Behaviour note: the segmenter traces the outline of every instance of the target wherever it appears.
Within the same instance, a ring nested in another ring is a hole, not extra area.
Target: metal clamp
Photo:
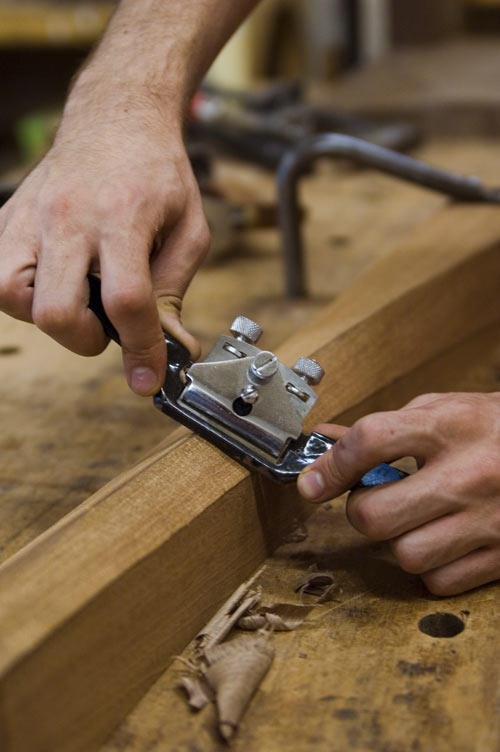
[[[281,161],[277,175],[279,215],[285,271],[285,286],[287,297],[298,297],[306,295],[306,287],[304,279],[304,255],[298,194],[298,179],[316,159],[323,157],[349,159],[362,166],[373,168],[393,176],[463,201],[500,203],[500,189],[487,187],[476,177],[464,176],[438,168],[403,154],[355,137],[337,133],[327,133],[305,139],[288,151]]]

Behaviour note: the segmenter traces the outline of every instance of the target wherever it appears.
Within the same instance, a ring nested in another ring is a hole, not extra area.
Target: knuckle
[[[187,199],[187,191],[180,179],[166,185],[164,189],[163,201],[162,202],[166,209],[166,215],[180,216],[186,207]]]
[[[393,429],[389,417],[384,413],[373,413],[373,414],[365,416],[357,421],[351,429],[353,442],[356,447],[363,453],[371,448],[375,439],[379,442],[384,442],[393,435]]]
[[[448,422],[462,430],[464,423],[475,425],[478,417],[478,407],[477,400],[474,395],[461,394],[450,396],[446,404],[446,411]]]
[[[498,458],[491,452],[483,452],[476,457],[473,466],[468,468],[465,476],[466,482],[466,492],[473,498],[489,499],[498,496],[500,492],[500,473],[498,467]]]
[[[425,404],[433,402],[441,398],[443,398],[443,394],[438,393],[434,392],[430,392],[419,395],[411,400],[407,403],[406,407],[411,408],[425,405]]]
[[[211,240],[211,234],[207,222],[203,219],[195,229],[193,236],[193,246],[196,257],[203,259],[207,254],[210,248]]]
[[[8,272],[0,275],[0,306],[3,308],[10,308],[16,304],[18,296],[18,285],[15,272]]]
[[[429,569],[429,567],[426,562],[427,558],[426,552],[410,542],[403,536],[403,537],[392,542],[392,551],[401,568],[406,572],[412,574],[421,574]]]
[[[47,334],[54,334],[62,332],[71,327],[76,319],[76,311],[70,307],[61,303],[45,301],[41,303],[34,303],[32,313],[33,323],[42,331]]]
[[[360,532],[370,538],[376,540],[383,540],[389,537],[386,529],[385,520],[381,518],[376,506],[367,498],[363,498],[356,500],[354,496],[347,502],[346,512],[349,522]]]
[[[49,192],[42,201],[42,212],[52,224],[59,224],[67,220],[69,216],[73,213],[74,207],[74,200],[72,194],[69,190]]]
[[[421,575],[424,584],[431,594],[438,596],[447,596],[455,594],[456,590],[451,583],[444,578],[438,570]]]
[[[111,319],[120,319],[126,317],[134,317],[140,315],[147,307],[151,297],[151,291],[138,286],[132,286],[130,287],[117,289],[109,293],[105,296],[103,294],[103,303],[106,310]]]
[[[129,213],[140,203],[144,200],[146,193],[138,186],[125,181],[121,182],[115,180],[111,181],[106,181],[99,189],[96,200],[98,207],[103,215],[114,217],[118,216],[120,217]]]

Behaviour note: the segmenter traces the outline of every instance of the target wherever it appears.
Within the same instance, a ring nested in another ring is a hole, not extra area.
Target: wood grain
[[[132,707],[170,659],[192,637],[226,596],[253,570],[277,544],[294,517],[300,517],[304,509],[294,491],[258,481],[199,438],[191,437],[163,450],[108,485],[0,567],[0,711],[1,747],[10,751],[39,749],[76,750],[93,748]],[[440,212],[392,254],[387,255],[313,321],[276,352],[288,363],[298,354],[316,356],[327,369],[316,418],[334,418],[448,348],[499,319],[500,245],[500,211],[487,207],[451,207]]]

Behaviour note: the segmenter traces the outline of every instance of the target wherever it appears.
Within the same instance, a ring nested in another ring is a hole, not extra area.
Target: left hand
[[[482,394],[431,394],[420,396],[398,411],[376,413],[362,418],[349,429],[328,424],[317,426],[315,430],[338,440],[334,447],[304,471],[299,478],[298,487],[303,497],[319,503],[338,496],[353,487],[365,472],[382,462],[389,462],[404,456],[414,456],[419,468],[415,474],[403,480],[374,488],[356,490],[349,495],[346,512],[348,519],[357,530],[374,540],[389,540],[398,563],[407,572],[419,574],[430,591],[437,595],[453,595],[500,578],[500,393]]]

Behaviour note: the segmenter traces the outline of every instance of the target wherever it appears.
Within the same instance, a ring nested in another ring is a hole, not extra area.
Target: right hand
[[[155,101],[82,87],[73,94],[52,148],[0,211],[0,309],[16,318],[31,322],[64,346],[81,355],[96,355],[106,347],[108,341],[97,318],[88,308],[88,272],[100,273],[104,309],[120,335],[126,377],[131,388],[140,395],[153,395],[165,380],[166,352],[162,329],[167,329],[197,357],[200,351],[196,341],[182,326],[180,317],[183,295],[209,248],[209,234],[202,208],[200,195],[182,140],[180,124],[171,123]]]

